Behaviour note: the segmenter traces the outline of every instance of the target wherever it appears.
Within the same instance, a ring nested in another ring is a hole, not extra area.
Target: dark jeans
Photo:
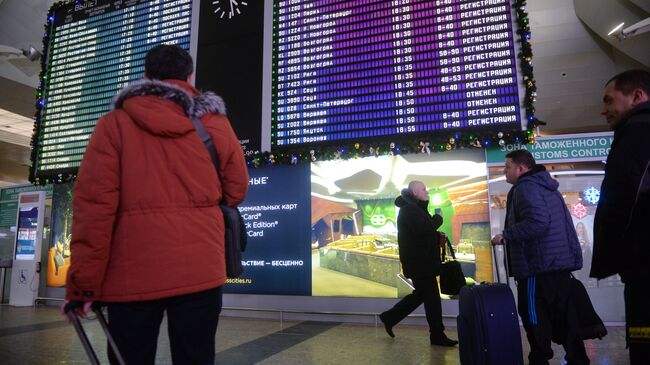
[[[215,336],[222,304],[222,286],[214,289],[185,295],[149,301],[118,303],[112,303],[108,305],[108,327],[124,359],[127,364],[154,364],[155,360],[158,336],[161,322],[165,311],[167,315],[168,331],[173,364],[213,364],[215,356]],[[111,364],[118,364],[112,351],[109,346],[109,360]]]
[[[648,281],[650,277],[644,276],[630,276],[625,279],[624,297],[625,302],[627,337],[631,365],[648,364],[650,357],[650,297],[648,291]]]
[[[560,323],[567,317],[568,301],[571,291],[570,272],[556,272],[517,280],[518,298],[518,311],[524,326],[530,346],[529,363],[533,365],[540,364],[549,364],[548,360],[553,359],[553,352],[551,346],[551,342],[553,338],[553,323]],[[567,365],[585,365],[591,363],[586,353],[583,341],[579,338],[571,337],[572,333],[567,333],[563,346],[566,352]]]
[[[391,309],[383,313],[383,315],[389,325],[394,326],[415,310],[419,305],[424,304],[426,316],[431,334],[436,335],[442,334],[444,330],[442,319],[441,302],[437,280],[433,276],[429,278],[412,278],[412,282],[415,289],[412,293],[404,297]]]

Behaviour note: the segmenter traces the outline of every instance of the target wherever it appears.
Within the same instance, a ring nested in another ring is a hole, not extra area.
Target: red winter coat
[[[145,80],[127,87],[115,99],[115,109],[100,119],[91,137],[74,186],[71,255],[71,266],[68,274],[66,300],[120,302],[150,300],[191,293],[218,287],[225,283],[224,224],[218,204],[224,196],[228,205],[235,206],[244,200],[248,185],[248,173],[242,150],[226,116],[222,100],[212,93],[200,94],[187,83],[175,80],[157,81]],[[220,184],[208,153],[187,115],[194,115],[200,118],[213,140],[218,152]]]

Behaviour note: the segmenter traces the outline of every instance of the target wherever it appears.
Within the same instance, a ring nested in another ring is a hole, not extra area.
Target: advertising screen
[[[428,155],[424,154],[316,162],[311,165],[312,296],[337,296],[391,298],[402,297],[412,292],[411,281],[402,274],[397,219],[400,213],[395,201],[412,180],[422,181],[429,190],[428,212],[442,215],[443,223],[439,230],[448,236],[468,282],[492,281],[492,259],[490,246],[489,217],[485,158],[481,150],[465,150]]]
[[[35,260],[35,253],[37,234],[37,229],[38,207],[30,207],[28,208],[21,208],[18,214],[18,222],[16,240],[15,260]]]
[[[237,279],[228,279],[224,289],[226,293],[312,296],[398,298],[411,292],[410,281],[402,275],[399,251],[397,219],[400,212],[394,201],[412,180],[420,180],[427,186],[429,193],[428,212],[443,216],[443,225],[438,229],[449,237],[468,282],[491,282],[493,270],[490,243],[486,157],[481,149],[451,151],[446,153],[390,156],[330,161],[249,169],[249,190],[245,201],[238,207],[245,222],[248,239],[246,251],[242,253],[243,274]],[[54,191],[51,240],[48,252],[48,286],[59,287],[64,285],[71,258],[72,184],[57,184]],[[27,253],[28,247],[21,247],[21,254]],[[30,237],[26,230],[22,236]]]
[[[239,207],[246,226],[248,237],[247,249],[242,255],[244,272],[240,278],[228,280],[225,291],[231,293],[275,294],[292,295],[311,295],[310,219],[310,169],[308,164],[293,166],[284,166],[266,169],[249,169],[250,178],[247,198]]]
[[[49,244],[47,255],[47,286],[52,287],[64,287],[70,263],[71,250],[70,249],[71,242],[72,210],[72,183],[56,184],[53,189],[51,228]]]

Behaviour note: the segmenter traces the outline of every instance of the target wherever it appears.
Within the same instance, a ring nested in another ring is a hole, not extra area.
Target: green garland
[[[530,40],[531,36],[528,15],[525,9],[526,0],[514,0],[513,7],[516,12],[518,28],[516,32],[520,37],[521,51],[518,55],[525,88],[523,103],[528,128],[524,131],[480,132],[450,132],[451,134],[436,134],[431,136],[405,137],[394,136],[389,142],[384,137],[381,142],[350,141],[335,145],[303,147],[291,150],[275,149],[270,152],[259,152],[249,153],[246,157],[249,167],[259,167],[271,165],[306,163],[321,160],[346,159],[375,156],[403,154],[440,152],[465,148],[485,148],[495,144],[502,145],[517,143],[534,143],[534,136],[533,131],[537,126],[546,124],[536,118],[534,105],[536,94],[536,85],[533,77],[532,52]]]
[[[36,101],[35,105],[36,109],[34,120],[35,120],[33,134],[31,144],[32,149],[31,154],[31,162],[29,176],[29,180],[35,185],[43,185],[51,183],[60,183],[72,180],[76,177],[72,174],[59,174],[55,177],[42,179],[36,176],[35,166],[39,148],[39,140],[42,121],[42,115],[44,107],[46,101],[44,97],[48,75],[47,72],[47,63],[50,51],[49,48],[51,33],[54,23],[54,18],[56,10],[68,3],[72,3],[73,1],[64,2],[60,1],[53,4],[48,11],[47,21],[44,26],[43,49],[41,60],[41,70],[39,76],[39,85],[36,91]]]
[[[517,32],[520,38],[521,51],[518,55],[520,62],[523,79],[525,86],[525,94],[523,103],[525,108],[528,130],[532,130],[539,126],[547,124],[535,118],[535,112],[534,103],[536,99],[537,92],[536,83],[533,76],[533,67],[532,63],[533,55],[530,41],[531,37],[528,14],[526,11],[526,0],[516,0],[512,6],[516,9],[517,17],[517,21],[519,28]]]

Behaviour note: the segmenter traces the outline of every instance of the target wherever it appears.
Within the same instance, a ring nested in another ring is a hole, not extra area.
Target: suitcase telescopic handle
[[[99,361],[95,352],[78,318],[72,310],[68,310],[68,308],[66,305],[66,315],[73,326],[81,342],[84,349],[89,360],[92,365],[99,365]]]
[[[71,301],[65,306],[64,311],[78,335],[86,353],[92,365],[96,365],[100,364],[97,356],[74,310],[83,307],[84,302],[78,301]],[[101,303],[94,302],[91,307],[107,338],[109,345],[112,349],[116,359],[120,365],[124,365],[126,364],[119,350],[115,341],[110,333],[106,319],[103,313]]]
[[[497,256],[496,245],[492,244],[492,254],[495,267],[496,274],[498,283],[501,283],[499,265],[498,266]]]
[[[492,245],[493,254],[496,273],[497,275],[497,282],[501,284],[500,272],[498,263],[497,258],[496,245]],[[504,247],[504,266],[506,274],[505,282],[509,287],[510,285],[509,280],[508,267],[507,260],[505,252],[505,247],[506,243],[505,239],[502,239],[502,245],[500,245]]]

